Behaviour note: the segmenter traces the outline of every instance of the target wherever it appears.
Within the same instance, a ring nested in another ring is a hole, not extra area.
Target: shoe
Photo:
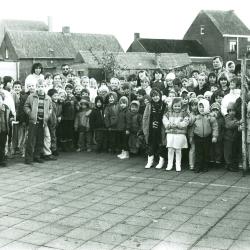
[[[0,166],[5,167],[7,166],[7,162],[5,161],[1,162],[0,161]]]
[[[118,158],[123,157],[123,156],[125,152],[123,149],[121,153],[117,155]]]
[[[33,165],[32,161],[28,160],[25,160],[24,164],[25,163],[27,165]]]
[[[52,155],[46,155],[42,158],[46,161],[54,161],[58,159],[54,156]]]
[[[52,155],[55,156],[59,156],[59,154],[57,150],[53,151],[52,150]]]
[[[173,167],[173,166],[168,165],[166,169],[166,171],[171,171]]]
[[[119,158],[121,159],[129,159],[129,152],[128,151],[124,151],[124,155]]]
[[[153,164],[154,160],[154,155],[150,156],[148,156],[148,161],[146,165],[145,166],[146,169],[151,168]]]
[[[34,162],[40,163],[44,163],[44,161],[40,158],[34,158]]]
[[[81,152],[81,150],[82,149],[78,148],[77,147],[76,152]]]
[[[180,166],[176,166],[176,172],[181,172],[181,166],[179,165]]]
[[[161,169],[163,167],[164,163],[165,162],[163,157],[160,157],[159,162],[156,166],[155,168],[157,169]]]
[[[189,169],[192,171],[194,171],[194,166],[189,166]]]

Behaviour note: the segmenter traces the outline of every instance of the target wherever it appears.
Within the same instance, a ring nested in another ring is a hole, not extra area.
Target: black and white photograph
[[[239,0],[204,1],[130,0],[44,0],[40,1],[24,0],[1,1],[0,30],[0,250],[250,250],[250,13],[247,1]]]

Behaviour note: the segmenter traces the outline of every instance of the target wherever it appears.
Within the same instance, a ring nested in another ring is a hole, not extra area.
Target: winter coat
[[[148,141],[150,130],[150,126],[151,108],[151,103],[148,103],[146,106],[143,116],[142,122],[142,126],[143,134],[144,134],[146,143],[148,143]],[[161,122],[159,129],[161,129],[161,141],[163,145],[166,143],[165,140],[165,130]],[[163,103],[162,105],[162,113],[163,113],[165,109],[165,105]],[[163,114],[162,115],[163,117]]]
[[[62,108],[62,120],[72,120],[70,121],[74,120],[75,116],[75,112],[76,100],[74,96],[70,97],[68,95],[66,99],[63,103]]]
[[[24,105],[24,111],[29,117],[29,122],[35,124],[37,123],[38,108],[39,98],[37,93],[35,93],[30,95],[29,95]],[[52,102],[51,98],[47,95],[45,93],[44,104],[44,112],[43,121],[44,125],[46,125],[52,112]]]
[[[9,107],[7,105],[3,104],[4,108],[4,121],[0,121],[1,124],[7,127],[3,130],[5,131],[1,131],[1,125],[0,128],[0,133],[3,132],[7,132],[7,134],[9,133],[11,121],[15,120],[14,119],[14,116],[11,111]],[[2,112],[1,109],[0,112]]]
[[[30,94],[29,92],[25,93],[26,92],[21,92],[20,95],[19,101],[20,99],[20,101],[17,113],[17,121],[21,122],[19,123],[24,123],[28,124],[29,120],[29,119],[28,115],[24,112],[24,105],[27,99]]]
[[[230,93],[224,96],[221,103],[221,112],[223,116],[224,114],[224,117],[227,113],[227,108],[229,103],[235,103],[238,98],[240,97],[241,91],[240,89],[234,89],[236,90],[231,90]]]
[[[235,141],[239,135],[238,126],[238,121],[235,117],[233,118],[228,115],[226,115],[225,118],[225,123],[224,136],[224,140],[233,141]]]
[[[209,114],[205,114],[203,115],[199,114],[195,116],[192,126],[192,131],[190,135],[191,138],[194,135],[196,135],[200,137],[206,137],[210,135],[212,135],[213,138],[218,138],[218,126],[217,122],[215,118]]]
[[[118,108],[120,109],[119,110],[117,120],[117,130],[121,131],[125,131],[127,128],[128,113],[128,109],[127,108],[123,109]]]
[[[165,133],[176,134],[187,134],[187,128],[189,124],[189,118],[187,112],[181,112],[179,113],[171,112],[172,111],[165,113],[163,117],[163,124],[165,128]]]
[[[90,109],[86,109],[82,110],[81,109],[78,113],[77,111],[76,117],[75,115],[74,126],[75,130],[79,130],[84,129],[89,130],[90,127],[89,122],[89,118],[91,111]]]

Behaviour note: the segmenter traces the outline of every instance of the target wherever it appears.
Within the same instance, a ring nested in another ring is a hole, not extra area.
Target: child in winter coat
[[[73,87],[71,84],[67,84],[65,87],[66,94],[66,98],[63,103],[62,110],[62,118],[61,125],[63,133],[62,134],[62,139],[61,143],[63,151],[72,151],[73,149],[74,129],[74,125],[76,100],[72,92],[73,92]]]
[[[198,103],[198,114],[195,118],[192,127],[192,132],[190,136],[191,141],[194,140],[195,146],[195,168],[194,172],[197,173],[201,171],[207,172],[208,170],[208,165],[210,158],[210,148],[211,142],[214,143],[218,142],[217,141],[218,133],[218,125],[216,119],[212,116],[210,115],[209,110],[209,102],[205,99],[201,99]]]
[[[235,116],[236,112],[235,111],[235,107],[234,103],[229,103],[227,107],[227,115],[225,116],[225,120],[224,141],[224,156],[226,167],[229,171],[235,172],[238,171],[238,167],[240,150],[240,145],[238,144],[239,130],[238,130],[240,123],[241,122],[237,120]]]
[[[211,148],[210,157],[210,161],[215,167],[219,167],[222,164],[223,160],[223,137],[225,122],[224,123],[224,118],[221,113],[220,110],[221,108],[219,104],[215,102],[211,106],[211,115],[215,117],[218,125],[218,135],[217,142],[213,144],[212,144]]]
[[[141,133],[142,120],[142,116],[139,112],[140,108],[140,104],[139,101],[132,101],[129,108],[128,115],[127,128],[129,132],[129,139],[128,143],[129,147],[129,151],[133,154],[138,154],[140,147],[140,142],[139,137]]]
[[[150,93],[151,98],[151,102],[147,104],[144,112],[142,124],[143,131],[147,147],[148,160],[145,168],[149,168],[153,166],[154,160],[155,155],[159,155],[160,157],[159,163],[157,164],[156,168],[162,168],[164,164],[164,158],[166,149],[164,145],[165,140],[164,129],[162,125],[162,120],[166,105],[162,100],[162,95],[160,89],[152,89]]]
[[[109,151],[110,150],[113,154],[114,153],[117,151],[117,126],[118,120],[119,106],[117,103],[117,94],[114,92],[110,92],[107,96],[108,103],[104,111],[104,119],[105,125],[108,130],[108,144],[110,147]]]
[[[168,156],[168,164],[166,169],[167,171],[172,170],[173,166],[174,154],[176,157],[176,170],[177,172],[181,171],[181,162],[182,152],[181,150],[188,147],[186,135],[187,131],[187,127],[189,123],[189,119],[187,113],[182,111],[182,98],[178,97],[175,97],[172,102],[172,106],[170,111],[166,113],[163,117],[163,123],[167,137],[166,142],[167,140]]]
[[[78,146],[77,151],[78,152],[87,150],[87,152],[91,152],[91,134],[89,128],[89,116],[91,112],[91,110],[89,107],[89,99],[85,98],[82,98],[80,102],[80,108],[76,115],[74,122],[74,127],[75,131],[78,131],[79,136],[77,146]]]
[[[119,141],[119,145],[118,145],[121,151],[121,152],[117,157],[121,159],[125,159],[129,158],[128,141],[129,136],[129,132],[127,123],[128,119],[128,99],[126,96],[122,96],[119,101],[119,109],[117,121],[117,141]]]
[[[102,151],[107,149],[107,133],[104,121],[104,102],[102,97],[101,96],[97,96],[95,99],[95,107],[92,111],[89,117],[90,129],[90,130],[94,132],[94,136],[96,144],[96,152],[99,153]]]
[[[5,147],[7,139],[8,133],[9,133],[10,125],[11,120],[14,120],[14,117],[11,112],[7,105],[4,104],[5,95],[1,90],[0,93],[0,166],[6,166],[5,151]]]
[[[196,98],[191,98],[189,102],[189,120],[188,135],[190,147],[189,148],[189,168],[190,170],[194,170],[195,162],[195,144],[192,136],[192,130],[193,124],[195,120],[195,118],[198,113],[198,99]]]

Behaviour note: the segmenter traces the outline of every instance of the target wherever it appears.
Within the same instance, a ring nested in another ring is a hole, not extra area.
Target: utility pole
[[[247,127],[246,120],[246,80],[246,62],[247,56],[248,55],[244,54],[242,59],[241,60],[241,98],[242,102],[241,107],[241,116],[243,125],[242,128],[242,156],[243,172],[243,176],[245,176],[247,171],[247,150],[246,131]]]

